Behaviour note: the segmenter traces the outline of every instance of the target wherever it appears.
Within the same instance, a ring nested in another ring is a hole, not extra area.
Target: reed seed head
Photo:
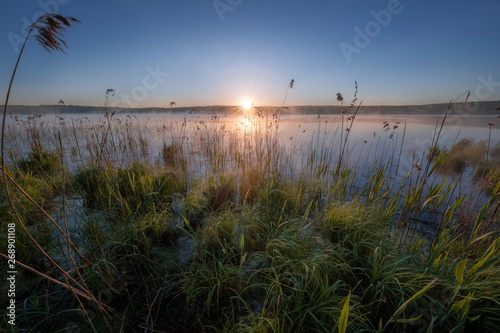
[[[62,39],[63,33],[67,27],[71,27],[73,23],[81,23],[80,21],[73,17],[52,13],[43,15],[35,21],[30,27],[35,33],[34,37],[39,43],[43,47],[50,53],[54,50],[64,52],[64,48],[68,48],[66,42]]]

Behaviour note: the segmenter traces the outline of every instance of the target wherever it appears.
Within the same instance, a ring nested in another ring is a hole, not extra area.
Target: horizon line
[[[170,106],[148,106],[138,107],[116,106],[111,106],[107,108],[124,109],[144,109],[153,108],[172,109],[189,108],[212,107],[242,107],[241,105],[227,104],[212,104],[208,105],[193,105],[169,107]],[[13,104],[8,107],[53,107],[51,106],[60,107],[74,106],[83,107],[105,108],[105,105],[92,105],[70,104]],[[261,107],[276,107],[280,108],[301,107],[339,107],[342,105],[336,104],[297,104],[293,105],[287,105],[283,106],[275,105],[260,105],[254,106],[254,108]],[[427,103],[421,104],[362,104],[361,106],[369,107],[372,106],[380,107],[385,106],[390,106],[392,107],[397,106],[401,107],[408,106],[424,106],[435,105],[448,104],[452,101],[448,102]],[[496,102],[500,103],[500,100],[484,100],[482,101],[472,101],[469,103],[483,103]],[[454,104],[467,104],[463,102],[455,102]],[[349,103],[343,107],[350,107]],[[4,105],[0,105],[1,108],[4,108]],[[359,107],[359,103],[354,105]]]

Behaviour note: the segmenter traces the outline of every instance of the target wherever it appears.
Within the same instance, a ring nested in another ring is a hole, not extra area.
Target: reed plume
[[[30,37],[34,37],[44,49],[51,53],[51,51],[60,51],[64,53],[64,48],[67,48],[67,44],[63,39],[63,33],[67,27],[71,27],[73,23],[82,23],[76,18],[53,13],[49,13],[41,16],[31,25],[20,52],[11,77],[4,105],[4,109],[2,123],[1,152],[2,157],[1,158],[3,178],[6,187],[8,186],[5,168],[4,148],[5,134],[5,124],[8,105],[11,90],[18,66],[25,47]],[[7,195],[9,192],[7,189]]]
[[[35,31],[34,37],[39,43],[43,47],[50,53],[54,50],[64,52],[64,48],[68,48],[66,42],[62,39],[63,33],[67,27],[71,27],[73,23],[82,23],[74,17],[65,16],[53,13],[49,13],[42,16],[30,26],[30,32]]]

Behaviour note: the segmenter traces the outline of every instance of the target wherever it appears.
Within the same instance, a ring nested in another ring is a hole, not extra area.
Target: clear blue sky
[[[295,86],[288,96],[287,105],[315,105],[336,104],[336,93],[341,91],[347,100],[353,95],[355,79],[359,86],[358,96],[366,104],[421,104],[450,101],[468,89],[476,100],[500,100],[500,0],[455,1],[407,0],[360,1],[354,0],[130,0],[119,1],[99,0],[3,0],[0,16],[0,95],[3,101],[16,59],[16,44],[28,22],[45,10],[75,17],[83,22],[70,28],[64,35],[69,47],[66,52],[49,54],[32,39],[29,43],[20,64],[10,104],[54,104],[61,99],[67,104],[103,105],[108,87],[117,91],[112,103],[121,106],[167,106],[173,100],[180,106],[209,105],[235,105],[249,99],[259,105],[281,105],[290,79],[295,79]]]

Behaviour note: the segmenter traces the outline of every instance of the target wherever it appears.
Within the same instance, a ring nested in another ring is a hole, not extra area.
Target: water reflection
[[[274,127],[276,123],[272,117],[254,115],[240,116],[181,114],[121,114],[114,116],[109,125],[103,115],[90,114],[84,115],[41,115],[35,116],[18,115],[10,117],[8,123],[8,148],[15,152],[28,153],[34,140],[38,140],[52,150],[59,147],[54,135],[59,132],[63,138],[68,165],[72,170],[95,157],[91,151],[105,139],[106,128],[110,125],[109,138],[111,158],[124,163],[137,159],[146,159],[153,163],[158,160],[164,147],[175,142],[188,152],[192,163],[198,171],[205,169],[209,154],[203,151],[207,146],[216,149],[242,150],[240,155],[245,156],[245,152],[275,145],[271,140],[276,140],[284,160],[293,164],[293,172],[298,172],[312,162],[336,163],[343,149],[345,151],[345,161],[363,169],[372,166],[375,162],[382,163],[398,158],[398,174],[403,175],[413,168],[429,149],[441,124],[442,117],[435,116],[381,115],[357,115],[351,128],[346,129],[349,120],[347,114],[343,124],[340,115],[284,115],[280,119],[278,132]],[[481,116],[471,116],[467,118],[449,115],[439,139],[439,146],[449,148],[461,138],[469,138],[477,142],[490,139],[492,148],[500,142],[500,126],[490,128],[488,124],[496,121],[493,117]]]

